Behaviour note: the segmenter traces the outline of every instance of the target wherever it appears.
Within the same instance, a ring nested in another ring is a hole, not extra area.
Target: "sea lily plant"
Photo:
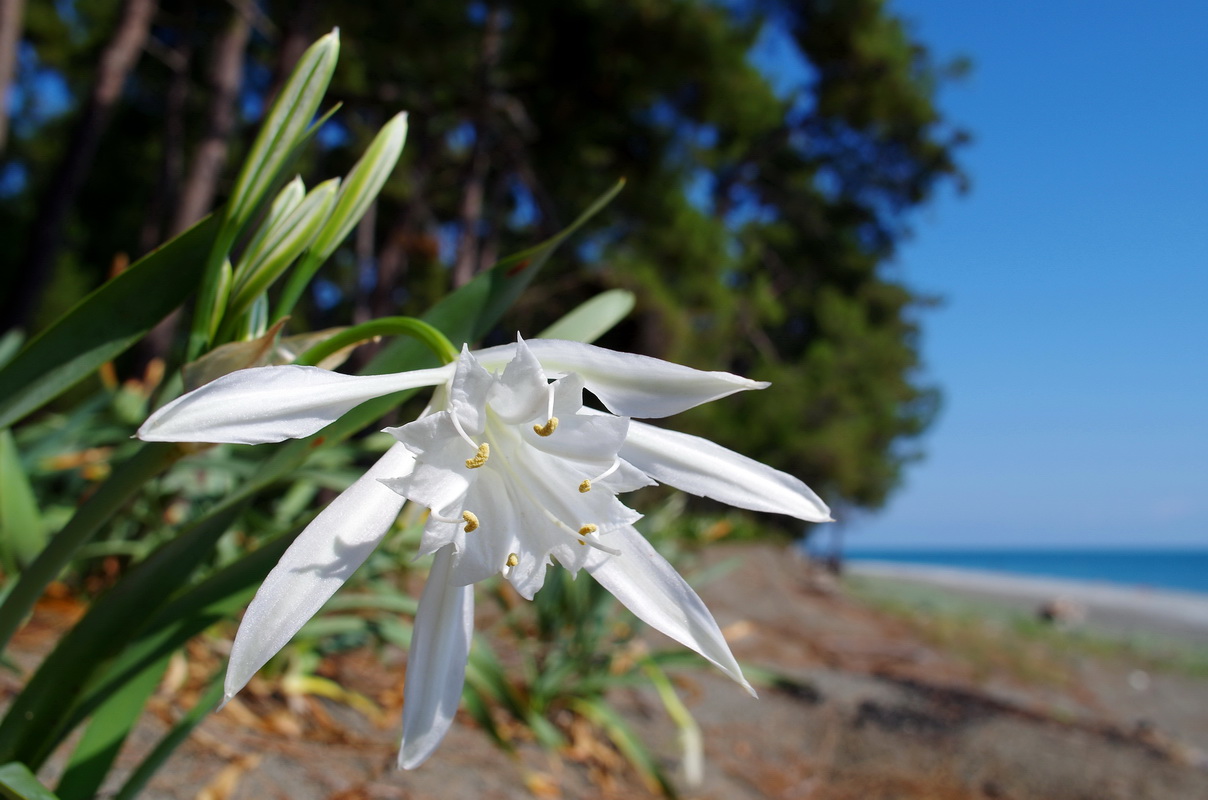
[[[810,522],[830,521],[828,506],[800,480],[704,439],[636,421],[668,416],[739,391],[765,388],[767,384],[722,372],[706,372],[652,358],[569,341],[519,339],[515,344],[450,355],[444,367],[392,374],[355,377],[309,366],[268,366],[236,371],[182,396],[155,412],[137,432],[143,440],[257,444],[310,436],[366,400],[407,389],[436,387],[429,408],[415,421],[387,430],[398,442],[301,532],[259,589],[238,630],[225,680],[225,698],[231,699],[359,567],[388,532],[407,499],[429,509],[419,554],[435,556],[416,616],[406,675],[400,767],[413,769],[431,755],[451,725],[461,695],[473,627],[474,584],[498,573],[528,600],[535,596],[553,562],[575,574],[584,569],[642,621],[697,652],[754,694],[710,612],[689,585],[633,526],[640,517],[616,496],[657,482],[743,508],[785,514]],[[584,390],[595,396],[607,411],[584,405]]]

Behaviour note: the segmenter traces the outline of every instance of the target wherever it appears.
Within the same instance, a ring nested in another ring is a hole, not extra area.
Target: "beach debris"
[[[1039,619],[1062,628],[1071,628],[1082,624],[1086,620],[1087,610],[1084,605],[1067,596],[1058,596],[1043,603],[1036,612]]]

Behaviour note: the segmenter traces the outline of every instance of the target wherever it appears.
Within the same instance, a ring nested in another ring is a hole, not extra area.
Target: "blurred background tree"
[[[62,0],[38,3],[0,0],[6,36],[0,36],[0,79],[15,64],[0,153],[0,321],[34,330],[165,236],[181,231],[224,198],[253,126],[304,47],[320,33],[339,25],[345,53],[329,94],[344,105],[318,134],[320,146],[297,167],[302,175],[344,173],[377,129],[399,108],[412,112],[403,160],[374,209],[325,270],[294,318],[298,330],[417,311],[505,255],[554,232],[622,175],[629,187],[526,295],[497,338],[533,333],[600,289],[623,287],[637,292],[638,311],[601,344],[774,381],[777,393],[752,393],[698,410],[681,425],[802,477],[835,506],[874,508],[884,504],[937,410],[938,394],[920,371],[918,313],[929,303],[887,269],[911,216],[945,182],[964,187],[955,155],[966,135],[945,121],[934,103],[937,88],[963,71],[964,63],[938,64],[882,0],[529,0],[525,2],[253,0]],[[174,333],[165,325],[142,359],[167,352]]]

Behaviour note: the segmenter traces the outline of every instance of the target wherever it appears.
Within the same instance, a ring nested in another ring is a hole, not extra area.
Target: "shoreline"
[[[850,558],[844,564],[845,574],[857,577],[889,580],[940,589],[1036,613],[1041,605],[1058,599],[1075,604],[1085,610],[1084,625],[1134,634],[1164,634],[1208,644],[1208,595],[1187,591],[1133,587],[1105,582],[1032,576],[985,570]]]

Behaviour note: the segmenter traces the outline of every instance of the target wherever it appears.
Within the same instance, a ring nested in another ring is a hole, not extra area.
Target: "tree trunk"
[[[7,140],[9,120],[7,97],[15,76],[19,42],[23,24],[25,0],[0,0],[0,154],[4,151]]]
[[[79,190],[91,167],[100,139],[126,80],[142,52],[157,8],[157,0],[125,0],[115,32],[103,51],[97,69],[94,83],[75,123],[68,147],[44,196],[32,227],[24,265],[0,315],[18,325],[26,323],[33,317],[37,300],[51,273],[62,242],[65,223]]]
[[[190,86],[190,69],[193,53],[192,44],[186,42],[179,48],[169,51],[163,59],[172,71],[164,102],[163,150],[157,178],[151,201],[146,208],[139,236],[139,244],[137,252],[140,256],[149,252],[164,241],[172,211],[176,208],[185,167],[186,112]]]
[[[236,103],[242,83],[245,53],[251,29],[249,16],[237,4],[227,28],[214,44],[210,73],[212,91],[206,132],[199,144],[186,181],[171,229],[173,235],[181,233],[203,217],[211,208],[222,172],[226,164],[230,139],[237,121]]]
[[[478,268],[480,227],[483,211],[485,187],[490,164],[490,122],[494,71],[499,59],[502,42],[503,12],[498,8],[492,8],[488,13],[484,27],[482,49],[479,70],[479,83],[474,114],[474,139],[459,212],[460,230],[453,269],[453,287],[463,286],[472,279]]]

